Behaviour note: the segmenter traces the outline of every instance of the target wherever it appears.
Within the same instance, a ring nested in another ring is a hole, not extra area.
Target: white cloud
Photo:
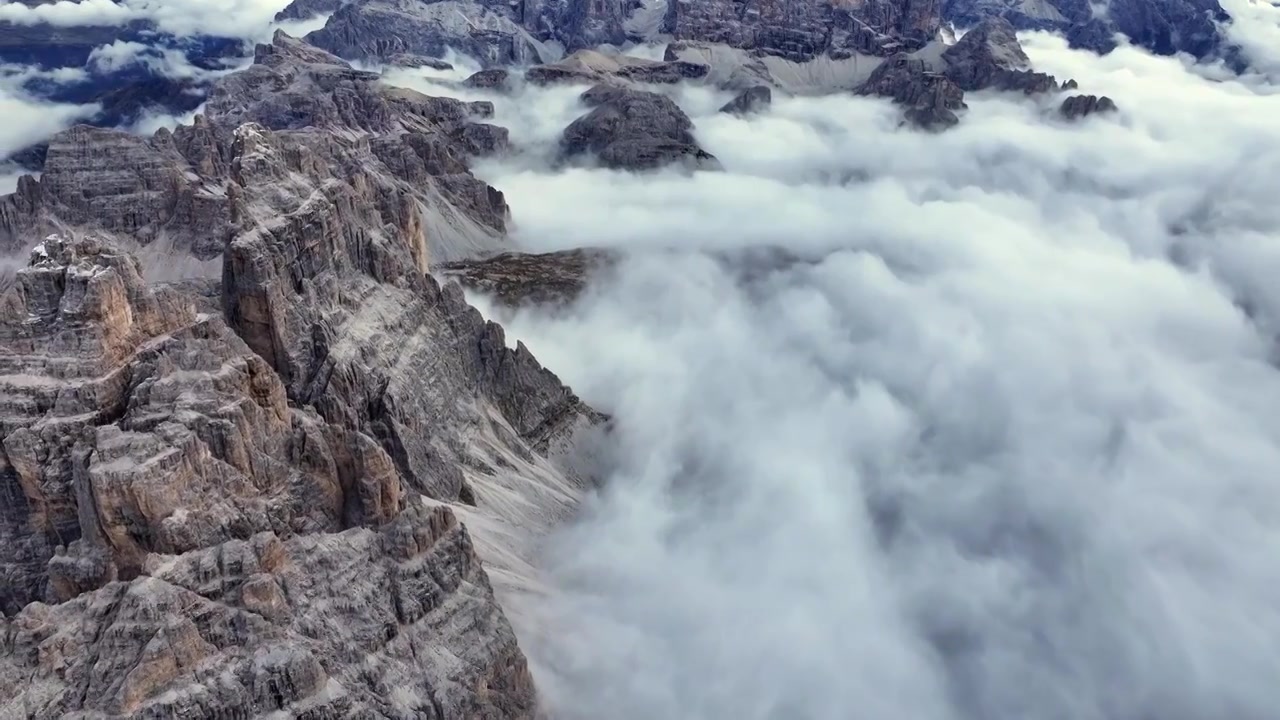
[[[59,26],[116,25],[143,19],[154,21],[160,30],[178,35],[206,34],[233,37],[257,37],[271,24],[275,14],[289,4],[289,0],[123,0],[119,3],[108,0],[84,0],[80,2],[61,1],[30,6],[11,1],[0,5],[0,20],[22,25],[47,23]]]
[[[233,68],[212,71],[193,65],[181,50],[154,47],[138,42],[118,40],[110,44],[100,46],[91,51],[85,66],[99,73],[111,73],[121,71],[135,65],[141,65],[154,74],[176,79],[211,79],[230,73]]]
[[[1280,6],[1268,0],[1219,0],[1234,21],[1226,27],[1226,36],[1243,48],[1246,58],[1255,70],[1269,75],[1273,81],[1280,81]]]
[[[896,110],[882,102],[845,96],[777,100],[770,114],[747,120],[709,113],[718,96],[685,92],[703,145],[723,161],[726,173],[632,175],[598,170],[546,171],[532,162],[554,137],[542,131],[583,109],[551,94],[526,96],[499,114],[531,114],[521,139],[539,149],[519,162],[492,162],[480,168],[513,204],[517,240],[532,250],[605,244],[631,253],[620,272],[569,313],[508,317],[508,331],[617,422],[615,468],[605,490],[547,551],[553,598],[517,614],[535,620],[519,628],[551,710],[561,718],[841,719],[857,717],[969,719],[1271,718],[1280,700],[1280,490],[1279,374],[1272,364],[1280,317],[1280,202],[1280,94],[1257,78],[1221,83],[1210,72],[1123,48],[1104,59],[1068,50],[1059,39],[1034,34],[1025,41],[1036,66],[1116,99],[1122,112],[1069,125],[1056,117],[1054,103],[974,94],[962,125],[938,136],[898,130]],[[777,245],[809,257],[804,264],[740,271],[710,254]]]
[[[46,103],[15,92],[10,88],[0,86],[0,116],[5,119],[0,125],[0,159],[42,140],[71,125],[77,120],[90,116],[98,109],[96,105],[79,105]]]
[[[16,190],[18,181],[21,176],[27,173],[20,168],[6,164],[0,164],[0,195],[10,194]]]

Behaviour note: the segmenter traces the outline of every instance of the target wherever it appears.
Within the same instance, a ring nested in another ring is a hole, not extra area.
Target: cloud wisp
[[[517,241],[532,250],[603,244],[628,253],[618,273],[568,312],[499,314],[510,332],[617,423],[612,474],[578,521],[551,540],[543,558],[552,593],[522,613],[522,638],[552,711],[562,718],[840,719],[855,717],[1065,720],[1269,718],[1280,701],[1280,521],[1280,427],[1270,420],[1280,400],[1275,344],[1280,328],[1280,203],[1280,95],[1260,78],[1225,82],[1125,47],[1103,59],[1072,51],[1058,38],[1030,34],[1024,40],[1036,66],[1118,100],[1120,114],[1067,124],[1049,102],[977,93],[961,126],[938,136],[900,130],[892,106],[849,96],[782,99],[765,115],[745,120],[707,112],[719,97],[684,94],[702,144],[721,159],[727,172],[645,175],[495,162],[480,168],[513,204]],[[723,257],[765,246],[788,248],[801,262],[747,268]],[[543,95],[548,125],[582,109]]]
[[[20,25],[48,24],[63,27],[86,26],[116,26],[139,20],[153,21],[158,30],[180,36],[201,34],[228,37],[254,37],[271,24],[275,14],[287,6],[290,0],[125,0],[118,2],[111,0],[59,1],[28,6],[14,1],[0,4],[0,20]]]

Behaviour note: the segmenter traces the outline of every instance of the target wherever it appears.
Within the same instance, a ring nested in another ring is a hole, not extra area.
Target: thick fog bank
[[[502,315],[510,332],[617,423],[614,472],[579,520],[556,536],[542,559],[554,592],[519,616],[541,689],[557,718],[839,719],[870,718],[1074,720],[1272,718],[1280,696],[1280,376],[1273,365],[1280,300],[1273,278],[1280,272],[1280,96],[1262,74],[1224,83],[1215,71],[1125,50],[1101,59],[1070,51],[1056,38],[1033,35],[1024,40],[1037,67],[1117,99],[1122,113],[1069,125],[1049,101],[975,95],[960,127],[936,136],[898,130],[896,109],[853,97],[779,100],[766,116],[745,120],[712,113],[721,97],[683,90],[701,142],[725,165],[725,173],[635,175],[586,169],[551,171],[539,165],[565,116],[583,111],[551,90],[498,113],[525,113],[525,156],[480,168],[514,205],[517,242],[536,250],[600,244],[629,251],[619,274],[566,313]],[[809,261],[748,274],[708,253],[784,245]]]

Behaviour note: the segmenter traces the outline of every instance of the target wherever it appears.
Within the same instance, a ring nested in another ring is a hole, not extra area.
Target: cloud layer
[[[22,91],[21,86],[27,76],[27,71],[13,73],[11,68],[2,68],[0,72],[0,117],[5,119],[0,125],[0,161],[12,153],[25,148],[48,137],[78,120],[92,115],[97,109],[97,105],[79,105],[44,102]],[[11,191],[17,176],[0,168],[6,178],[0,186],[0,193]]]
[[[15,2],[0,3],[0,20],[20,25],[32,25],[46,23],[57,26],[115,26],[138,20],[149,20],[155,23],[159,30],[181,36],[199,34],[233,37],[252,37],[270,24],[275,14],[289,4],[289,0],[124,0],[118,3],[112,0],[59,1],[30,6]]]
[[[701,140],[728,172],[639,176],[596,170],[546,171],[527,158],[481,168],[513,204],[518,242],[533,250],[604,244],[630,253],[619,273],[567,314],[504,317],[512,342],[517,338],[618,423],[614,473],[578,522],[554,539],[543,558],[554,592],[519,616],[536,619],[520,629],[545,696],[561,718],[845,719],[851,717],[1066,720],[1270,718],[1280,701],[1280,491],[1279,375],[1274,365],[1280,294],[1272,280],[1280,270],[1280,94],[1261,77],[1221,83],[1213,71],[1123,48],[1105,59],[1069,51],[1059,39],[1033,34],[1024,41],[1037,67],[1117,99],[1121,114],[1068,125],[1048,102],[978,94],[960,128],[937,136],[899,130],[896,110],[878,101],[848,97],[779,100],[767,116],[746,120],[712,114],[719,96],[685,92]],[[537,147],[541,130],[582,109],[547,95],[498,112],[537,114],[521,132]],[[802,256],[797,264],[728,262],[710,255],[778,245]]]

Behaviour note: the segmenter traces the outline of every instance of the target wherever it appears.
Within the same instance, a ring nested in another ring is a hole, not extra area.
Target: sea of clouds
[[[1104,58],[1069,50],[1060,38],[1032,33],[1022,38],[1035,67],[1117,100],[1120,113],[1069,124],[1056,115],[1056,100],[973,93],[961,126],[939,135],[906,131],[889,103],[845,95],[778,99],[768,113],[745,120],[713,112],[727,96],[693,88],[677,92],[703,145],[723,162],[726,172],[638,174],[550,165],[558,130],[583,110],[573,88],[527,91],[497,109],[523,153],[478,168],[514,207],[514,241],[528,251],[600,245],[624,253],[622,266],[567,312],[486,310],[590,402],[615,418],[612,471],[579,520],[553,537],[541,558],[553,592],[519,613],[521,639],[555,718],[587,718],[1057,720],[1273,718],[1280,700],[1280,384],[1276,348],[1280,317],[1280,93],[1273,74],[1280,20],[1274,7],[1250,5],[1249,51],[1259,71],[1243,77],[1125,47]],[[464,96],[417,72],[393,81]],[[759,248],[786,248],[791,258],[759,261]]]

